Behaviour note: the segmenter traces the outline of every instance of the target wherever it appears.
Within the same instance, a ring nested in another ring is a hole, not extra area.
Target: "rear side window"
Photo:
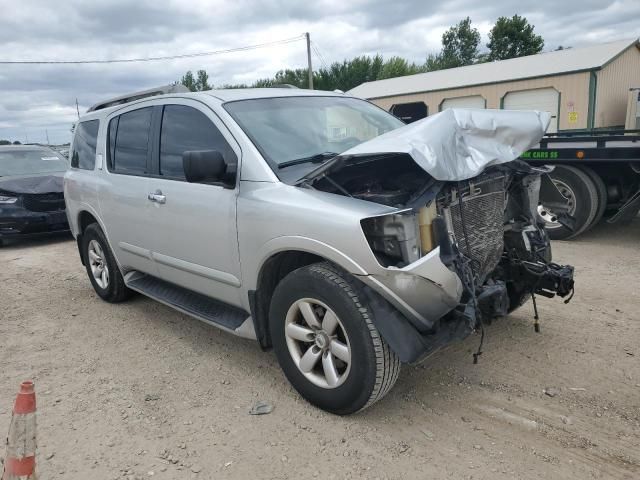
[[[149,155],[149,141],[152,113],[152,106],[125,113],[111,120],[109,127],[109,163],[110,169],[117,173],[134,174],[143,174],[147,172],[147,166]]]
[[[95,166],[95,160],[97,140],[99,125],[99,120],[82,121],[76,126],[74,138],[73,150],[71,154],[71,167],[89,170],[93,170]]]
[[[194,108],[181,105],[165,105],[163,112],[160,143],[160,159],[159,163],[161,175],[176,178],[184,178],[182,159],[183,152],[197,150],[216,150],[221,152],[227,163],[233,167],[236,161],[235,154],[219,130],[206,115]]]

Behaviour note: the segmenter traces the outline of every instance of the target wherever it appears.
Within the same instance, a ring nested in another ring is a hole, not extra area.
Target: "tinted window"
[[[116,117],[111,120],[109,124],[108,135],[108,151],[107,160],[110,171],[114,169],[114,164],[113,160],[115,155],[115,140],[116,140],[119,117]]]
[[[75,132],[73,148],[71,155],[71,166],[75,168],[93,170],[95,166],[95,160],[97,139],[99,124],[99,120],[92,120],[79,123],[76,127]]]
[[[227,172],[231,174],[236,161],[235,154],[218,129],[202,112],[190,107],[179,105],[168,105],[164,107],[161,131],[160,150],[160,174],[178,178],[184,178],[182,159],[183,152],[193,150],[215,150],[220,151],[230,167]]]
[[[132,174],[142,174],[146,172],[149,147],[149,137],[152,112],[152,107],[140,109],[125,113],[119,116],[115,141],[115,146],[111,160],[113,168],[116,172]],[[117,120],[113,119],[111,125]]]

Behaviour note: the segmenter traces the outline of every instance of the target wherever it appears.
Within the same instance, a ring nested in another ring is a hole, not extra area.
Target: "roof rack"
[[[172,84],[140,91],[127,94],[100,102],[90,107],[86,112],[90,112],[114,106],[128,103],[137,100],[158,95],[174,93],[190,93],[189,89],[183,85],[179,84]]]

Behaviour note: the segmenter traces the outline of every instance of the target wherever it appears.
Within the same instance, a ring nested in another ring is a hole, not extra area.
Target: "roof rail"
[[[300,88],[296,86],[291,84],[281,83],[283,84],[274,84],[267,87],[268,88],[284,88],[292,89],[296,89]]]
[[[188,88],[180,84],[172,84],[126,94],[100,102],[90,107],[86,112],[90,112],[114,106],[128,103],[137,100],[158,95],[174,93],[187,93],[191,91]]]

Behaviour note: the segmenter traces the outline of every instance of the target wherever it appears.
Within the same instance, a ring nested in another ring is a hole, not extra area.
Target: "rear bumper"
[[[20,208],[0,208],[0,238],[24,238],[45,235],[53,233],[70,231],[65,211],[45,212],[34,212]]]

